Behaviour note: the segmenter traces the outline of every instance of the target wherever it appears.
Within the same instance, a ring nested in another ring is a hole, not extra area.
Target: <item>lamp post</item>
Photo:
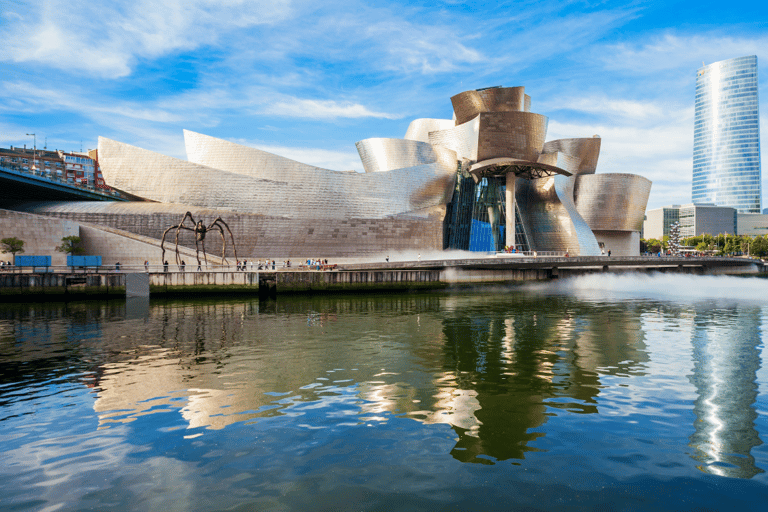
[[[33,136],[34,143],[33,150],[33,165],[32,170],[35,171],[37,170],[36,161],[36,134],[31,134],[27,133],[26,135],[29,136]]]

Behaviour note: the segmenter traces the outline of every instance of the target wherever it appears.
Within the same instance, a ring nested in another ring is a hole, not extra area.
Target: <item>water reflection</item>
[[[262,302],[226,300],[191,302],[114,303],[0,308],[0,361],[3,365],[0,421],[18,413],[16,393],[37,383],[46,384],[55,374],[94,391],[92,405],[100,429],[123,428],[147,416],[169,414],[178,418],[172,427],[190,439],[237,424],[248,425],[279,417],[296,418],[296,428],[338,430],[353,425],[382,425],[396,418],[408,418],[426,425],[447,425],[456,437],[448,452],[457,461],[479,464],[524,460],[529,453],[548,449],[542,442],[552,418],[574,415],[598,415],[604,405],[606,382],[646,377],[652,359],[642,314],[666,315],[651,301],[599,302],[566,296],[507,292],[495,294],[415,295],[297,299]],[[697,417],[689,443],[702,470],[719,475],[749,478],[761,472],[750,450],[761,443],[755,426],[761,309],[742,305],[727,310],[690,307],[694,366],[690,381],[698,396],[690,406]]]
[[[701,308],[696,311],[692,341],[694,364],[690,381],[696,388],[698,396],[694,403],[694,411],[696,415],[695,430],[689,439],[691,447],[695,449],[693,458],[701,463],[697,467],[706,473],[741,478],[750,478],[764,471],[756,466],[751,450],[762,443],[755,427],[757,413],[754,406],[758,395],[757,372],[760,367],[760,343],[761,311],[755,307],[740,307],[732,306],[727,308]]]
[[[474,410],[464,409],[474,416],[475,424],[470,428],[454,423],[459,440],[452,454],[457,460],[487,464],[493,460],[524,459],[526,451],[535,450],[533,442],[546,433],[540,428],[553,413],[552,408],[564,409],[572,413],[589,414],[598,412],[599,374],[640,370],[647,357],[636,312],[629,310],[604,311],[565,297],[552,296],[533,300],[521,297],[507,299],[503,310],[492,308],[495,297],[470,309],[454,308],[455,313],[444,320],[444,353],[442,366],[455,377],[456,387],[474,398]]]

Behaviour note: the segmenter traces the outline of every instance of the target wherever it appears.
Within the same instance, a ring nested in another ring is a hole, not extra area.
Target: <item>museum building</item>
[[[366,257],[401,251],[454,249],[487,252],[514,250],[594,255],[609,249],[616,255],[638,255],[641,229],[651,185],[648,179],[634,174],[595,174],[602,140],[598,136],[546,141],[548,117],[531,112],[531,100],[522,87],[497,87],[463,92],[451,98],[455,119],[415,119],[402,139],[372,138],[356,143],[365,172],[335,171],[301,163],[268,152],[185,130],[186,161],[100,137],[97,158],[106,184],[145,201],[121,202],[38,202],[19,205],[18,210],[96,225],[159,242],[166,228],[179,223],[187,211],[207,223],[220,216],[233,232],[239,255],[258,258]],[[183,232],[179,243],[194,248],[194,236]]]

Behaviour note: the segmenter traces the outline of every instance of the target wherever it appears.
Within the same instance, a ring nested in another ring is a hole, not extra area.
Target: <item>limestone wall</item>
[[[239,258],[251,260],[268,258],[280,261],[285,259],[328,258],[381,256],[386,253],[407,250],[443,250],[443,220],[445,209],[441,207],[423,211],[423,216],[400,216],[381,219],[336,219],[320,218],[321,211],[316,219],[295,219],[191,208],[194,218],[210,223],[220,214],[233,232]],[[159,240],[167,228],[179,223],[188,207],[181,205],[166,205],[155,203],[52,203],[28,206],[28,211],[84,223],[92,223]],[[211,232],[205,238],[207,254],[221,255],[221,235],[217,232]],[[179,243],[194,250],[194,234],[182,230]],[[227,258],[233,258],[233,252],[228,243]],[[175,233],[171,233],[171,242]]]
[[[25,242],[23,255],[52,255],[52,265],[66,265],[66,255],[55,250],[61,243],[62,238],[68,236],[79,236],[79,224],[73,221],[5,210],[0,210],[0,238],[17,237]],[[4,261],[12,260],[12,255],[8,253],[1,253],[0,258]]]

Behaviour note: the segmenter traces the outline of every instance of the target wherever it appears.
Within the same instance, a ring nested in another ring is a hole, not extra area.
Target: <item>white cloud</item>
[[[688,75],[694,78],[696,69],[703,63],[707,64],[735,57],[764,53],[768,45],[768,36],[737,37],[719,34],[678,35],[672,32],[665,32],[654,37],[644,38],[642,43],[622,43],[605,45],[594,49],[592,56],[603,61],[608,69],[631,71],[636,74],[650,74],[662,71],[671,71],[678,75],[681,70],[689,70]]]
[[[542,102],[542,110],[546,111],[564,109],[577,111],[585,114],[619,118],[630,122],[657,120],[663,117],[669,117],[669,112],[656,101],[642,101],[614,98],[606,96],[597,97],[578,97],[574,98],[556,97]],[[690,114],[686,113],[686,117],[693,115],[692,107]]]
[[[339,118],[366,118],[397,119],[403,116],[373,111],[362,105],[349,102],[338,102],[330,100],[322,100],[291,98],[268,104],[261,112],[265,114],[293,117],[322,119]]]
[[[46,0],[40,5],[30,4],[3,14],[4,18],[13,19],[3,37],[5,42],[0,49],[0,61],[25,62],[37,62],[65,71],[84,71],[94,75],[110,78],[118,78],[128,75],[138,59],[159,57],[175,51],[190,50],[215,42],[234,27],[245,27],[274,22],[286,17],[290,12],[287,0],[252,1],[242,0],[166,0],[161,5],[149,0],[102,3],[95,3],[85,0]]]

